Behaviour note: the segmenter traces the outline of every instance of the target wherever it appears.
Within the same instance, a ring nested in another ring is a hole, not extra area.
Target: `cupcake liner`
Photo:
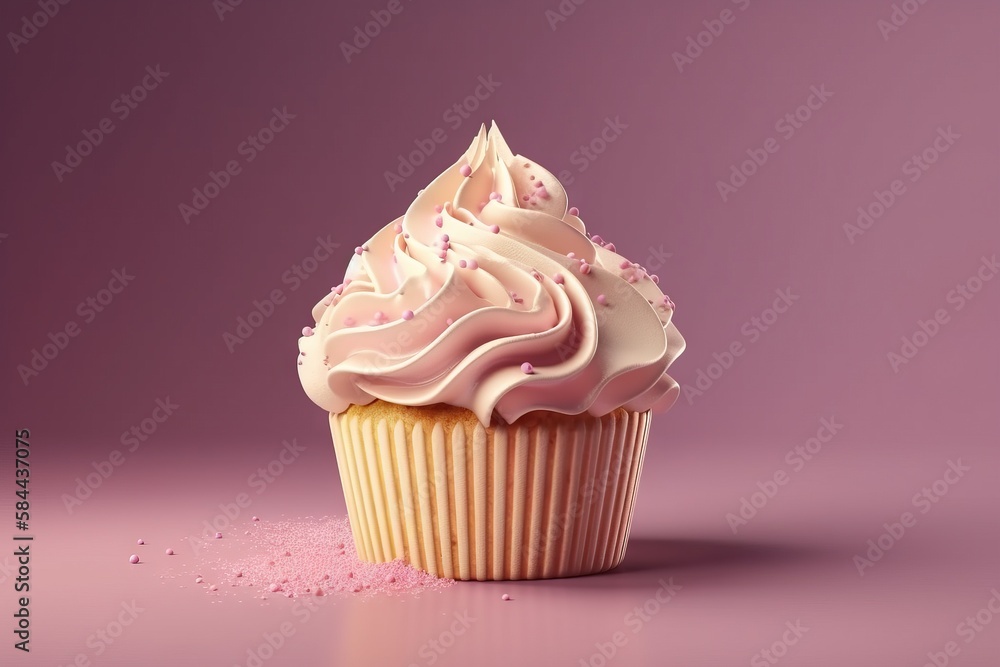
[[[478,421],[435,419],[433,409],[415,419],[396,417],[384,410],[369,411],[356,405],[348,412],[330,415],[335,450],[357,552],[363,560],[383,562],[399,558],[436,576],[467,580],[507,580],[563,577],[606,571],[620,564],[624,555],[649,427],[650,413],[617,410],[601,418],[586,415],[482,426]]]

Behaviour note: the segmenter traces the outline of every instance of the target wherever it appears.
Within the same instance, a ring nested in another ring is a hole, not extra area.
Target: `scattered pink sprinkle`
[[[203,577],[199,576],[197,578],[196,576],[195,583],[198,584],[203,583],[204,581]]]
[[[663,303],[669,308],[671,309],[675,309],[675,303],[671,300],[669,296],[665,295],[664,295],[663,299]]]
[[[463,177],[468,177],[471,175],[472,171],[471,167],[467,164],[463,164],[460,168],[460,172]]]
[[[506,601],[512,600],[511,599],[510,595],[505,593],[501,596],[501,600]]]
[[[219,590],[217,585],[214,584],[209,587],[209,591],[215,592]]]
[[[439,215],[437,216],[436,216],[434,221],[436,226],[441,227],[443,226],[443,217]]]
[[[140,545],[144,545],[144,540],[140,538],[140,539],[137,540],[137,544]]]
[[[591,271],[591,266],[587,263],[584,262],[579,265],[581,274],[588,275]]]
[[[215,537],[217,539],[221,539],[223,536],[224,535],[220,532],[216,532]]]
[[[447,250],[445,249],[440,249],[437,256],[443,260],[447,257]]]
[[[502,200],[502,196],[500,193],[496,192],[491,192],[489,199],[495,201],[500,201]]]
[[[627,269],[632,267],[631,263],[627,260],[623,260],[619,265],[621,269]]]
[[[609,242],[603,246],[606,249],[612,252],[616,252],[616,248],[614,244]]]
[[[386,576],[385,581],[387,583],[394,583],[396,579],[395,580],[395,576],[390,574]]]
[[[657,274],[650,274],[649,277],[655,285],[659,283],[659,278]]]
[[[499,233],[500,229],[498,225],[494,224],[495,225],[491,225],[490,230],[492,233],[497,234]]]
[[[627,282],[631,284],[637,282],[638,279],[636,275],[632,274],[627,277]]]
[[[137,564],[141,561],[138,555],[134,554],[130,556],[129,561],[132,564]]]
[[[487,204],[487,202],[483,201],[484,202],[479,202],[478,208],[480,212]]]
[[[522,195],[522,200],[524,201],[528,201],[529,199],[529,195],[525,194],[526,195]]]
[[[536,192],[538,196],[544,199],[550,199],[550,195],[547,190],[545,186],[539,182],[535,185],[539,186]]]
[[[449,318],[446,319],[446,324],[447,326],[451,326],[453,323],[453,319],[449,317]]]
[[[437,213],[442,213],[443,211],[443,205],[439,204],[434,206],[434,211]]]
[[[355,249],[355,254],[361,256],[364,250],[361,246],[357,246]]]
[[[241,571],[237,571],[234,576],[238,578],[242,578],[243,576],[243,572]]]
[[[578,216],[580,212],[578,208],[574,206],[569,208],[568,213],[571,215]]]
[[[525,374],[534,374],[534,368],[532,364],[528,362],[521,363],[521,371]]]
[[[344,326],[348,327],[352,327],[356,324],[356,320],[352,317],[349,316],[344,318],[343,322]]]
[[[314,595],[319,597],[324,596],[324,592],[321,588],[317,587],[315,591]]]
[[[281,591],[281,587],[280,584],[276,583],[272,583],[268,589],[272,592],[277,592]]]
[[[450,241],[450,238],[448,234],[442,234],[440,238],[441,241],[446,243]]]
[[[394,232],[398,234],[402,231],[402,227],[400,223],[395,223],[393,227]]]
[[[605,295],[600,293],[597,297],[597,302],[602,305],[607,305],[607,299]]]
[[[596,244],[603,244],[603,239],[600,235],[596,234],[594,234],[591,238],[592,242]]]
[[[567,258],[571,259],[575,259],[576,257],[576,253],[571,251],[566,254]]]
[[[315,334],[313,328],[307,326],[302,329],[302,335],[306,337],[309,337]]]
[[[174,555],[174,550],[171,548],[167,548],[165,551],[166,555]]]
[[[460,268],[466,268],[467,266],[467,261],[463,259],[459,261],[459,264]]]
[[[565,280],[563,275],[561,273],[557,273],[553,275],[553,281],[557,284],[564,284]]]
[[[472,259],[473,260],[468,260],[468,268],[474,270],[478,268],[478,264],[476,260]]]
[[[407,309],[402,312],[402,319],[405,320],[412,320],[414,316],[414,314],[412,310]]]

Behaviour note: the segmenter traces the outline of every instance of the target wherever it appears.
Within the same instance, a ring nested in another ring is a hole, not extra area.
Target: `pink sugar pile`
[[[328,595],[334,593],[365,595],[382,595],[442,588],[454,584],[453,580],[437,578],[400,560],[376,564],[362,561],[358,558],[348,520],[344,518],[323,517],[306,519],[250,522],[244,527],[234,527],[224,536],[228,539],[212,540],[205,544],[207,560],[202,562],[214,572],[198,585],[208,588],[212,585],[223,587],[244,586],[260,592],[262,598],[275,595],[290,597]],[[190,574],[193,582],[197,573]]]

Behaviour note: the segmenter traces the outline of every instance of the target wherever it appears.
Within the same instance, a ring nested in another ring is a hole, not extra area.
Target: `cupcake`
[[[597,573],[618,566],[624,556],[652,413],[671,407],[680,389],[665,371],[686,345],[671,320],[675,305],[659,288],[659,278],[616,252],[614,244],[589,234],[558,179],[534,161],[512,153],[495,125],[481,128],[468,150],[416,197],[405,213],[355,249],[343,281],[317,304],[299,342],[298,371],[306,394],[329,414],[336,457],[358,556],[377,563],[399,558],[434,575],[465,580],[537,579]]]

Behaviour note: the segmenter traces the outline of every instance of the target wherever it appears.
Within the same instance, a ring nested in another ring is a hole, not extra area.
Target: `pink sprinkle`
[[[404,239],[406,239],[410,238],[410,237],[409,233],[404,233]]]
[[[495,224],[490,227],[490,231],[495,234],[499,234],[500,229],[498,225]]]
[[[568,213],[571,215],[578,216],[580,212],[578,208],[574,206],[569,208]]]
[[[600,293],[597,297],[597,302],[602,305],[607,305],[607,299],[605,295]]]
[[[442,260],[446,258],[447,256],[447,250],[445,249],[441,249],[438,253],[438,257],[442,259]]]
[[[140,545],[144,545],[144,540],[140,538],[140,539],[137,540],[137,544]]]
[[[585,263],[581,263],[580,266],[580,270],[581,274],[588,275],[591,271],[591,267],[589,264]]]
[[[393,227],[394,232],[398,234],[402,231],[402,227],[400,223],[395,223]]]
[[[510,595],[505,593],[501,596],[501,600],[506,601],[512,600],[511,599]]]
[[[239,571],[235,573],[235,577],[240,578],[244,577],[243,576],[243,572],[241,571]]]
[[[528,201],[529,199],[529,195],[526,194],[522,196],[522,200],[524,201]]]
[[[637,277],[633,274],[628,276],[627,281],[627,282],[631,284],[637,282]]]
[[[671,309],[675,309],[676,305],[672,301],[669,296],[665,295],[664,294],[663,300],[664,304],[669,308]]]
[[[201,576],[197,576],[199,577],[196,577],[195,582],[197,584],[203,583],[204,581],[204,580]]]
[[[252,519],[252,521],[257,522],[261,521],[260,520],[258,516],[253,516]]]
[[[603,239],[600,235],[594,234],[591,238],[592,242],[596,244],[603,244]]]
[[[450,241],[450,238],[448,234],[442,234],[440,238],[441,241],[446,243]]]
[[[468,261],[468,268],[474,270],[478,268],[478,264],[476,260],[473,259]]]
[[[356,320],[352,317],[349,316],[344,318],[343,323],[346,327],[352,327],[356,324]]]
[[[434,211],[437,213],[442,213],[443,211],[443,205],[439,204],[434,206]]]
[[[467,261],[463,259],[459,261],[459,264],[460,268],[466,268],[467,266]]]
[[[314,594],[314,595],[318,597],[323,596],[325,595],[322,589],[318,587],[317,588]]]
[[[220,532],[216,532],[215,537],[217,539],[221,539],[223,536],[224,535]]]
[[[557,273],[553,275],[553,281],[557,284],[564,284],[564,277],[561,273]]]
[[[361,246],[357,246],[355,249],[355,254],[360,256],[363,252],[363,248]]]
[[[272,583],[268,589],[272,592],[277,592],[281,591],[281,587],[280,584],[276,583]]]
[[[654,274],[650,274],[649,277],[655,285],[659,283],[659,279],[658,275]]]
[[[439,215],[435,217],[435,221],[434,221],[436,226],[441,227],[443,226],[443,220],[442,216]]]
[[[532,364],[528,362],[521,363],[521,371],[525,374],[534,374],[534,368]]]
[[[503,196],[499,193],[495,192],[491,192],[489,199],[495,201],[501,201]]]
[[[484,202],[480,202],[478,206],[479,211],[483,211],[482,210],[487,204],[487,202],[483,201]]]
[[[539,188],[544,187],[542,182],[541,181],[537,181],[534,185],[535,188]]]
[[[616,248],[614,244],[609,242],[603,246],[606,249],[612,252],[616,252]]]
[[[140,560],[138,555],[134,554],[130,556],[129,561],[132,564],[137,564],[141,561]]]
[[[390,575],[386,576],[385,581],[387,583],[394,583],[396,580],[395,576],[390,574]]]
[[[449,326],[453,324],[453,319],[449,317],[449,318],[446,319],[446,325]]]
[[[544,185],[543,186],[540,182],[536,185],[542,186],[537,189],[537,195],[545,199],[550,199],[550,195]]]
[[[465,164],[460,167],[460,172],[463,177],[468,177],[471,175],[472,171],[471,167],[467,164]]]
[[[310,337],[310,336],[314,335],[314,330],[310,327],[307,326],[302,329],[302,335],[306,337]]]
[[[165,551],[166,555],[174,555],[174,550],[171,548],[167,548]]]
[[[209,591],[215,592],[218,591],[218,586],[214,584],[210,586]]]
[[[620,268],[623,269],[627,269],[632,267],[631,263],[627,260],[623,260],[620,264]]]
[[[402,319],[407,320],[412,320],[414,316],[414,314],[412,310],[407,309],[402,312]]]

